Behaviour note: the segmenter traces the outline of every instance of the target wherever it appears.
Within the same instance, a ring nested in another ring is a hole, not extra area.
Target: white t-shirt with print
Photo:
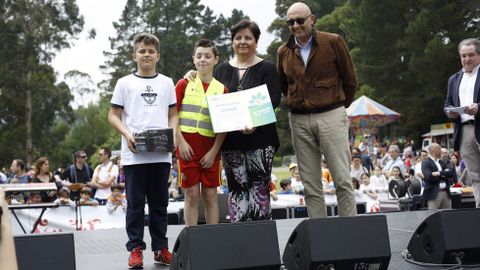
[[[119,79],[115,87],[111,101],[112,106],[119,106],[123,108],[122,117],[122,121],[131,132],[139,133],[147,130],[156,129],[168,128],[168,116],[169,108],[175,107],[176,101],[176,96],[174,84],[172,79],[161,74],[151,77],[143,77],[133,74],[131,74]],[[145,152],[133,153],[128,149],[128,145],[124,136],[122,136],[121,157],[121,165],[128,165],[165,162],[171,163],[171,153],[159,152]]]

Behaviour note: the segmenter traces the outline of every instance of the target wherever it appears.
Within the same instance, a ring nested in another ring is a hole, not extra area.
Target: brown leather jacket
[[[343,38],[336,34],[318,31],[315,31],[316,34],[312,40],[312,47],[307,62],[306,69],[298,48],[292,35],[288,41],[280,46],[277,52],[278,56],[277,63],[278,74],[279,74],[282,92],[286,96],[285,103],[290,109],[292,113],[306,114],[311,113],[319,113],[327,111],[343,106],[348,107],[353,100],[357,85],[357,80],[352,60],[345,42]]]

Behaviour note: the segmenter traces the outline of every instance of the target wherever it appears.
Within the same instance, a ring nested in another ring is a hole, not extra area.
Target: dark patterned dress
[[[252,134],[245,135],[238,131],[228,133],[222,147],[222,163],[226,174],[229,192],[228,201],[229,214],[231,222],[271,219],[271,212],[269,192],[269,184],[271,176],[274,154],[279,145],[279,141],[275,122],[261,127],[257,127]],[[226,62],[219,65],[214,72],[214,77],[226,86],[230,92],[238,92],[240,82],[245,90],[266,83],[274,109],[279,105],[281,97],[280,85],[277,80],[276,67],[270,62],[264,60],[246,70],[243,77],[239,81],[239,70]]]

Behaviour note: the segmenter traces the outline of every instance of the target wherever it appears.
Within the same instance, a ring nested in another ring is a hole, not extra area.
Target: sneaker
[[[155,263],[166,265],[170,265],[171,258],[172,254],[168,251],[168,248],[164,248],[159,251],[155,251],[154,254],[154,259]]]
[[[129,269],[142,269],[143,267],[143,258],[142,251],[141,247],[135,247],[130,253],[128,264]]]

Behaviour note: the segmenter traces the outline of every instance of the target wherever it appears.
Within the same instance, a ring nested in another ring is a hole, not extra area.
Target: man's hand
[[[465,109],[465,113],[471,115],[476,115],[478,111],[478,104],[476,103],[474,103],[469,106],[469,107]]]
[[[447,114],[450,119],[454,119],[460,116],[460,114],[456,112],[449,111],[448,113],[447,111]]]
[[[440,176],[440,172],[436,171],[437,172],[432,172],[432,176]]]

